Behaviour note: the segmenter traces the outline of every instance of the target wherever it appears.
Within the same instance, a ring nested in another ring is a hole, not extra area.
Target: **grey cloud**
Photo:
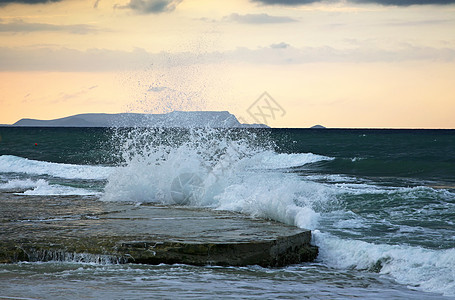
[[[0,0],[0,7],[3,6],[10,4],[42,4],[46,3],[59,2],[64,0]]]
[[[444,5],[455,4],[455,0],[350,0],[355,3],[366,4],[376,4],[388,6],[388,5],[397,6],[401,6],[422,5]]]
[[[124,6],[116,6],[116,8],[120,8],[122,9],[126,8],[131,9],[137,12],[145,14],[152,13],[159,13],[173,11],[177,5],[181,3],[184,0],[131,0],[128,4]]]
[[[71,93],[61,92],[55,100],[50,101],[50,103],[58,103],[67,102],[67,101],[81,96],[89,93],[92,88],[82,88],[84,89]]]
[[[412,27],[425,25],[426,26],[437,25],[455,23],[455,20],[445,19],[444,20],[438,19],[425,19],[427,20],[409,21],[405,21],[399,20],[391,21],[384,23],[384,25],[388,26],[399,27],[397,26],[404,27]]]
[[[251,0],[252,2],[256,2],[268,5],[278,5],[293,6],[309,4],[317,2],[322,2],[322,0]]]
[[[264,14],[248,14],[242,15],[235,13],[232,14],[224,18],[226,20],[240,23],[251,24],[265,24],[288,23],[295,22],[298,21],[294,19],[289,17],[283,16],[274,16],[263,13]]]
[[[150,53],[142,49],[137,49],[131,52],[123,51],[115,51],[103,49],[93,49],[84,51],[62,48],[58,49],[44,48],[14,48],[0,47],[0,71],[59,71],[82,72],[113,71],[138,70],[151,65],[158,68],[167,67],[237,62],[244,62],[254,64],[269,64],[280,65],[314,63],[321,62],[327,63],[350,62],[360,63],[379,62],[428,61],[455,62],[455,48],[441,48],[421,47],[408,45],[394,51],[362,47],[351,49],[338,49],[331,47],[314,47],[296,48],[285,43],[280,43],[275,47],[270,46],[255,49],[241,48],[228,52],[194,53],[185,52],[179,53]],[[151,86],[149,91],[158,92],[163,91],[162,86]]]
[[[58,25],[41,23],[28,23],[21,20],[16,20],[9,23],[0,23],[0,32],[17,33],[28,33],[32,32],[53,31],[67,32],[75,34],[84,34],[91,33],[99,31],[99,29],[93,26],[85,24],[62,25]]]
[[[126,65],[132,65],[137,60],[141,61],[146,59],[147,54],[143,51],[124,52],[99,49],[93,49],[85,51],[63,48],[6,48],[0,48],[0,69],[14,71],[69,71],[80,72],[103,71],[113,71],[122,69]]]
[[[299,64],[319,62],[333,63],[348,62],[362,63],[379,62],[425,61],[455,61],[455,48],[438,48],[411,46],[402,47],[402,49],[393,51],[381,49],[360,48],[352,49],[337,49],[329,46],[319,47],[315,47],[297,48],[289,46],[281,51],[276,51],[276,48],[271,47],[255,49],[240,48],[228,55],[231,59],[239,60],[251,63],[264,64]]]
[[[130,0],[128,4],[124,5],[115,5],[114,8],[125,9],[131,9],[137,12],[146,14],[151,13],[159,13],[173,11],[179,3],[184,0]],[[0,7],[5,6],[11,4],[27,4],[31,5],[38,4],[43,4],[57,2],[68,1],[70,0],[0,0]],[[101,0],[95,0],[93,7],[97,9]]]
[[[271,43],[270,48],[275,49],[284,49],[290,47],[290,44],[284,43],[286,42],[282,42],[280,43],[272,44]]]
[[[388,5],[399,6],[424,5],[442,5],[455,4],[455,0],[346,0],[349,2],[363,4],[376,4],[388,6]],[[250,1],[259,3],[267,5],[274,5],[295,6],[309,4],[317,2],[328,2],[324,0],[250,0]],[[338,2],[336,1],[328,0],[331,2]]]

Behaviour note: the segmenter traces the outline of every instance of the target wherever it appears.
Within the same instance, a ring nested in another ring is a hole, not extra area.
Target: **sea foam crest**
[[[36,186],[32,189],[24,191],[22,194],[27,195],[62,195],[60,196],[69,195],[78,195],[82,196],[95,195],[100,194],[99,192],[87,190],[88,189],[69,187],[71,186],[65,186],[57,184],[49,184],[46,180],[40,179],[36,182]]]
[[[315,230],[313,233],[313,241],[319,248],[319,254],[318,259],[332,267],[344,269],[354,269],[371,271],[392,276],[397,282],[426,291],[440,293],[446,296],[455,296],[455,249],[436,250],[419,247],[404,245],[375,244],[357,240],[339,238],[332,235]]]
[[[434,250],[404,245],[375,244],[351,239],[343,239],[322,231],[325,227],[318,224],[321,215],[328,211],[342,208],[337,204],[339,196],[343,194],[372,193],[401,193],[418,192],[422,189],[401,190],[385,188],[357,182],[351,178],[346,182],[337,177],[332,184],[314,182],[289,171],[291,168],[333,158],[308,153],[300,154],[290,154],[278,153],[272,147],[257,142],[259,138],[252,135],[245,137],[233,137],[218,131],[193,131],[186,135],[177,144],[161,137],[165,136],[159,130],[147,133],[141,132],[131,132],[126,135],[122,154],[125,163],[115,169],[109,177],[102,200],[121,201],[153,202],[165,204],[183,204],[210,207],[214,209],[237,211],[252,216],[276,220],[288,224],[313,230],[314,243],[319,246],[320,254],[318,259],[333,268],[367,270],[392,276],[398,282],[425,290],[451,295],[455,295],[455,249]],[[353,221],[349,224],[345,222],[344,227],[361,227],[364,225]]]
[[[0,190],[18,190],[31,188],[36,187],[37,182],[31,179],[12,179],[8,181],[3,183],[0,183]]]
[[[2,155],[0,158],[0,173],[24,173],[34,175],[46,175],[63,178],[70,179],[102,180],[107,178],[111,171],[111,167],[65,164],[33,160],[25,158],[9,155]]]
[[[332,158],[309,153],[299,154],[287,154],[275,152],[272,146],[262,142],[261,137],[249,132],[245,135],[221,130],[207,129],[190,130],[182,136],[178,142],[169,141],[169,135],[164,135],[157,129],[149,129],[149,132],[141,131],[124,135],[123,165],[116,168],[109,177],[102,200],[121,201],[153,202],[165,204],[184,204],[236,211],[257,217],[267,218],[310,229],[316,227],[318,216],[314,206],[331,198],[324,191],[323,185],[300,180],[295,174],[286,174],[282,170]]]
[[[100,195],[101,193],[97,191],[77,187],[73,187],[64,185],[56,184],[51,184],[47,181],[43,179],[34,180],[30,179],[13,179],[4,183],[0,183],[0,190],[6,190],[11,192],[15,192],[19,195],[37,195],[41,196],[52,195],[78,195],[82,196],[91,195]]]

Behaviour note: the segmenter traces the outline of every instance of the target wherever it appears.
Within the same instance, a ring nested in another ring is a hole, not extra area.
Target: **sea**
[[[257,128],[253,129],[173,128],[42,128],[5,126],[0,128],[0,210],[7,208],[7,199],[29,205],[51,203],[56,212],[36,220],[24,214],[20,220],[2,220],[0,228],[8,222],[62,222],[67,218],[81,218],[80,211],[71,211],[71,203],[135,203],[140,210],[141,205],[182,206],[237,212],[251,218],[272,220],[311,230],[313,244],[319,246],[319,255],[314,262],[271,268],[256,266],[241,267],[120,264],[110,261],[87,262],[74,257],[64,261],[20,262],[0,265],[0,299],[197,299],[352,299],[455,299],[455,130],[347,129],[281,129]],[[199,178],[184,188],[175,184],[175,179],[184,177]]]

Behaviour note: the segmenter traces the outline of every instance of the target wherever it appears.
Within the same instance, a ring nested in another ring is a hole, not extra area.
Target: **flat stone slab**
[[[313,260],[317,255],[317,248],[310,244],[311,232],[276,222],[252,219],[243,215],[230,212],[195,208],[143,205],[138,206],[132,203],[110,203],[73,197],[46,198],[38,197],[25,201],[14,202],[14,195],[2,193],[2,204],[8,203],[0,213],[0,262],[65,260],[69,261],[122,263],[167,264],[180,263],[196,265],[227,265],[240,266],[257,264],[263,266],[281,266]]]

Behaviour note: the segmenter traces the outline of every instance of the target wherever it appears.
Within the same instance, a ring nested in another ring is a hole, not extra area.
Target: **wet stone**
[[[317,255],[317,248],[310,244],[311,236],[310,231],[270,221],[252,219],[243,215],[230,212],[182,207],[143,205],[138,206],[132,203],[106,203],[95,199],[59,198],[44,200],[38,197],[35,202],[22,203],[12,195],[3,195],[5,209],[0,210],[0,263],[8,263],[22,261],[71,261],[105,263],[117,263],[166,264],[181,263],[195,265],[223,265],[242,266],[246,265],[281,266],[313,260]],[[63,201],[71,202],[72,206],[57,205]]]

